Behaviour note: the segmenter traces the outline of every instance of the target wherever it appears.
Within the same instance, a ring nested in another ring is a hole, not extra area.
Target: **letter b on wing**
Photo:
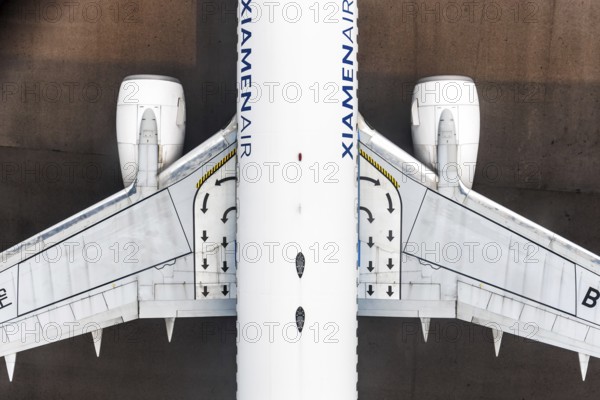
[[[582,305],[583,305],[589,308],[593,308],[597,306],[598,301],[600,298],[600,291],[597,290],[591,287],[590,287],[582,303]]]

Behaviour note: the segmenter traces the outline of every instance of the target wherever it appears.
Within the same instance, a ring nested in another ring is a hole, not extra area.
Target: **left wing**
[[[600,258],[465,187],[460,183],[450,195],[438,193],[436,174],[360,121],[360,164],[361,185],[359,315],[415,317],[421,318],[426,339],[430,318],[456,318],[493,328],[498,353],[503,331],[578,352],[584,380],[590,356],[600,357]]]
[[[1,254],[0,261],[0,356],[5,356],[11,380],[17,352],[89,332],[94,334],[96,349],[99,354],[102,328],[139,318],[166,318],[169,340],[176,317],[216,316],[235,315],[235,268],[226,269],[228,254],[214,249],[235,240],[235,209],[223,209],[235,204],[235,144],[236,126],[233,120],[230,125],[174,164],[158,176],[158,190],[148,196],[134,184],[130,187]]]

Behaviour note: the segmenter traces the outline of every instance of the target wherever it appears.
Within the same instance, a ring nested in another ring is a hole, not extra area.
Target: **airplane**
[[[164,318],[170,338],[177,317],[238,316],[238,399],[356,398],[356,316],[420,317],[426,339],[431,318],[456,318],[492,328],[498,353],[503,333],[511,333],[578,352],[584,380],[590,356],[598,356],[598,257],[472,191],[472,180],[479,138],[478,96],[473,80],[458,76],[441,76],[421,79],[414,92],[411,110],[416,159],[398,148],[366,123],[357,110],[356,4],[343,0],[337,22],[302,25],[286,19],[273,21],[256,17],[260,2],[243,0],[240,4],[238,80],[241,86],[238,113],[229,125],[190,153],[182,155],[186,108],[183,88],[175,78],[147,75],[128,76],[121,86],[117,108],[117,138],[125,190],[4,252],[0,259],[0,312],[3,340],[0,349],[12,380],[17,352],[78,335],[92,333],[99,354],[103,328],[138,318]],[[337,85],[335,98],[315,102],[307,89],[316,83]],[[308,54],[320,60],[318,65],[307,64]],[[269,95],[280,86],[279,97]]]

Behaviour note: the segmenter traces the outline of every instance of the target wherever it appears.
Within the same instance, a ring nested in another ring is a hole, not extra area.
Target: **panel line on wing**
[[[92,289],[145,270],[153,266],[160,266],[191,252],[186,242],[184,233],[168,194],[161,191],[149,201],[141,201],[130,207],[128,212],[115,213],[102,224],[95,224],[83,230],[78,234],[57,243],[18,264],[19,284],[26,292],[19,290],[19,314],[27,312],[70,297],[78,293],[84,293]],[[93,256],[89,256],[87,244],[92,250]]]
[[[19,313],[19,282],[20,276],[18,268],[18,264],[16,265],[17,273],[17,277],[16,296],[16,314],[18,317]]]
[[[113,280],[96,286],[70,296],[50,303],[29,311],[20,314],[15,317],[19,318],[53,306],[60,303],[82,295],[89,292],[99,289],[103,287],[139,274],[143,272],[159,266],[164,265],[164,261],[135,272],[125,275]],[[176,258],[182,258],[192,254],[192,252],[188,252]],[[4,321],[0,322],[0,324],[3,324],[16,318],[14,318]]]
[[[422,258],[414,254],[404,252],[402,253],[408,256],[413,257],[418,260],[426,263],[434,265],[439,268],[455,273],[459,275],[473,280],[484,284],[494,288],[505,292],[532,302],[536,303],[554,310],[567,315],[581,319],[594,324],[600,326],[600,325],[592,321],[588,321],[570,312],[560,309],[556,307],[528,297],[523,295],[507,289],[496,285],[475,277],[469,275],[463,272],[446,267],[440,264],[433,261]]]
[[[132,204],[121,209],[98,221],[82,229],[75,232],[71,235],[54,243],[50,246],[46,247],[26,258],[19,261],[5,269],[6,270],[19,265],[28,261],[42,253],[69,240],[82,233],[89,230],[102,223],[128,210],[133,207],[137,206],[142,203],[158,195],[163,193],[166,189],[156,192]]]
[[[178,212],[170,191],[168,187],[167,189],[168,193],[174,209],[178,220],[182,229],[182,231],[187,242],[189,251],[192,252],[192,249],[184,227]]]
[[[573,263],[574,268],[574,272],[575,280],[574,278],[575,292],[575,314],[578,315],[579,315],[578,308],[579,310],[579,303],[578,298],[579,300],[578,293],[578,285],[579,281],[577,278],[577,269],[578,265],[577,263]],[[577,318],[582,318],[580,317],[579,317]]]
[[[507,230],[512,233],[529,242],[534,243],[541,248],[570,263],[577,265],[575,261],[571,260],[566,257],[547,247],[542,244],[535,242],[524,235],[514,230],[509,227],[504,225],[462,204],[439,193],[429,190],[429,192],[438,196],[453,203],[470,212],[502,228]],[[585,268],[590,272],[600,277],[600,274],[594,272]]]
[[[421,201],[419,208],[417,212],[410,231],[409,234],[406,239],[404,247],[402,250],[403,254],[404,253],[409,242],[417,220],[419,216],[426,197],[427,193],[430,189],[426,189],[426,190]]]

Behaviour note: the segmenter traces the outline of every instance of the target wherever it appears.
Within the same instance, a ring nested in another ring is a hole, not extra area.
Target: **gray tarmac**
[[[438,74],[466,74],[476,80],[481,101],[481,141],[475,190],[596,253],[600,253],[600,2],[592,0],[472,1],[359,0],[360,110],[370,124],[404,149],[411,151],[409,107],[412,88],[419,77]],[[117,192],[121,187],[115,132],[116,93],[123,76],[140,73],[166,74],[179,78],[185,87],[188,110],[186,152],[228,123],[236,108],[236,1],[82,0],[77,1],[5,0],[0,6],[0,251]],[[359,397],[364,400],[419,399],[556,399],[597,398],[600,393],[600,362],[592,358],[586,383],[581,382],[577,354],[506,334],[499,358],[495,358],[489,329],[451,320],[434,320],[428,344],[423,343],[418,319],[359,318]],[[21,353],[18,357],[13,384],[0,372],[0,399],[235,399],[235,319],[178,319],[172,343],[168,345],[163,320],[142,320],[105,330],[101,357],[97,360],[90,337],[80,337]]]

